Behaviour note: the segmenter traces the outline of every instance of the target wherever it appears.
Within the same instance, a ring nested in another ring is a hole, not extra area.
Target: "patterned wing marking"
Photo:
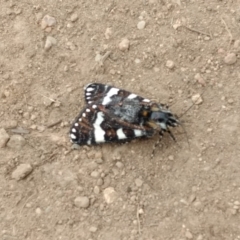
[[[103,122],[105,118],[105,116],[103,112],[99,111],[100,112],[97,112],[96,118],[94,122],[93,123],[93,127],[94,131],[93,133],[94,139],[96,143],[104,143],[105,141],[105,133],[106,133],[104,129],[102,129],[101,125]]]
[[[85,100],[87,104],[91,104],[96,103],[94,104],[108,105],[112,105],[121,103],[124,99],[135,100],[144,104],[150,103],[150,100],[137,95],[125,90],[113,87],[113,86],[101,84],[99,83],[90,83],[92,84],[88,84],[85,88]]]
[[[72,126],[70,130],[70,137],[72,142],[81,145],[87,145],[96,144],[108,142],[124,141],[129,141],[135,138],[144,137],[148,137],[152,136],[155,132],[152,128],[145,128],[138,125],[132,124],[117,118],[113,118],[109,116],[104,112],[102,107],[99,108],[97,105],[93,104],[94,105],[88,105],[80,114],[76,119]]]
[[[85,88],[85,100],[87,104],[97,103],[100,99],[102,99],[106,91],[108,91],[109,86],[102,84],[94,83],[90,83],[92,84],[88,84]]]
[[[112,99],[110,98],[114,96],[114,95],[118,95],[118,92],[121,91],[117,88],[113,88],[115,87],[109,89],[109,90],[104,97],[102,103],[100,104],[105,105],[106,105],[110,103],[111,103]]]

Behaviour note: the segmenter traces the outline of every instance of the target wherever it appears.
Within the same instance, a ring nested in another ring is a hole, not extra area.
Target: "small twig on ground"
[[[139,205],[138,203],[137,210],[137,215],[136,213],[137,218],[138,228],[138,232],[140,235],[141,231],[141,227],[139,215]]]
[[[227,32],[228,32],[229,38],[230,36],[229,44],[228,48],[230,48],[233,38],[232,34],[227,25],[223,18],[221,16],[221,20],[223,23]]]
[[[40,93],[37,93],[40,95],[48,99],[53,102],[58,102],[52,98],[46,96]]]
[[[211,34],[200,31],[186,26],[187,25],[181,25],[181,26],[186,28],[188,30],[199,34],[209,36],[211,39]]]
[[[107,51],[102,57],[100,61],[100,64],[103,65],[103,64],[108,57],[110,56],[111,52],[112,51]]]
[[[110,56],[111,52],[112,51],[107,51],[102,57],[101,55],[101,59],[95,63],[94,67],[93,65],[93,70],[99,71],[98,70],[103,68],[104,63],[109,56]]]
[[[47,128],[51,128],[61,123],[62,121],[62,119],[59,120],[51,124],[47,125]]]
[[[13,133],[20,134],[28,134],[31,132],[29,130],[19,127],[17,128],[11,129],[12,134]]]

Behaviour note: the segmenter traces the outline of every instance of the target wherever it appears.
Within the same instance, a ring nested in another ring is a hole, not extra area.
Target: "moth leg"
[[[167,129],[167,131],[173,141],[180,147],[175,137],[169,129]]]
[[[163,137],[163,131],[159,131],[159,138],[158,139],[153,146],[152,152],[151,155],[151,159],[154,157],[156,148],[159,146],[161,141]]]
[[[161,132],[161,131],[158,124],[156,122],[152,121],[148,121],[146,124],[150,127],[155,130],[157,130]]]
[[[177,142],[175,137],[169,129],[168,129],[165,131],[169,133],[167,134],[169,134],[173,141]]]

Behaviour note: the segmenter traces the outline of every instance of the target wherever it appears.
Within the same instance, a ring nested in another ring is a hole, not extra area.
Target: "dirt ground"
[[[194,239],[199,240],[240,239],[240,113],[240,58],[240,0],[159,0],[117,1],[103,0],[75,1],[71,0],[27,1],[1,0],[0,13],[0,129],[0,209],[0,239],[6,240],[19,239],[70,239],[103,240],[168,239],[175,240]],[[109,144],[73,149],[68,134],[71,123],[84,106],[83,87],[90,82],[99,82],[113,85],[159,102],[169,104],[172,111],[179,116],[187,133],[181,128],[173,129],[177,142],[165,135],[153,158],[149,157],[157,137],[146,140],[138,140],[125,144]],[[195,97],[197,104],[192,104]]]

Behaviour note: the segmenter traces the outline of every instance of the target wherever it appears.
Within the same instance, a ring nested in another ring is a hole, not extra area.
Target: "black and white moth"
[[[174,136],[171,132],[169,128],[181,125],[176,115],[172,114],[167,105],[157,103],[137,95],[128,91],[111,86],[98,83],[91,83],[85,87],[85,96],[86,106],[77,117],[71,127],[69,135],[72,142],[79,145],[87,145],[111,142],[130,141],[136,138],[148,138],[158,133],[161,137],[165,131],[175,140]]]

